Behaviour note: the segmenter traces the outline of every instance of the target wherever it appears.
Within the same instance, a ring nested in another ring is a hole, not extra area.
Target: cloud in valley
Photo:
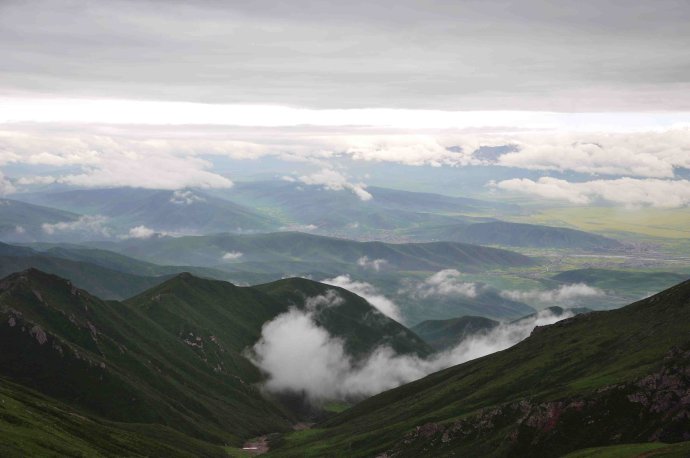
[[[70,221],[54,223],[46,223],[42,224],[42,231],[48,235],[52,235],[62,233],[73,233],[77,232],[106,237],[110,237],[111,235],[110,229],[106,226],[107,218],[99,215],[80,216],[76,221]]]
[[[463,281],[461,272],[455,269],[444,269],[430,276],[421,282],[407,281],[399,293],[404,294],[410,294],[417,298],[422,299],[433,297],[456,297],[475,298],[478,294],[479,287],[476,283]]]
[[[243,253],[238,251],[229,251],[231,252],[226,252],[222,255],[221,259],[225,261],[234,261],[240,259],[243,255]]]
[[[367,256],[361,256],[357,261],[357,265],[366,269],[372,269],[378,272],[389,263],[384,259],[374,259],[370,260]]]
[[[364,298],[372,305],[385,315],[399,322],[403,322],[402,314],[397,304],[384,296],[372,285],[366,282],[355,281],[351,279],[349,275],[340,275],[330,279],[323,280],[320,282],[327,284],[340,287],[348,290]]]
[[[536,326],[547,325],[568,317],[568,313],[557,317],[545,311],[527,319],[512,324],[502,324],[487,333],[465,339],[452,349],[426,358],[398,355],[389,347],[384,346],[376,348],[365,359],[355,360],[346,352],[343,340],[331,336],[328,331],[314,322],[314,308],[303,311],[293,307],[264,325],[260,339],[248,353],[249,357],[268,376],[264,386],[268,391],[303,393],[312,401],[340,399],[355,399],[373,395],[420,378],[433,372],[508,348],[526,338]],[[328,304],[333,299],[320,299]]]
[[[526,291],[512,290],[500,292],[502,296],[512,300],[529,303],[538,303],[546,305],[561,306],[576,305],[578,300],[605,296],[607,294],[601,289],[589,286],[583,283],[575,283],[561,286],[555,289],[549,290],[534,290]]]
[[[128,233],[128,238],[141,239],[147,239],[153,237],[156,233],[156,231],[143,225],[139,225],[130,229]]]
[[[334,170],[325,168],[317,172],[307,175],[300,176],[298,180],[305,184],[321,186],[325,189],[337,191],[344,190],[348,190],[355,194],[361,201],[367,201],[372,199],[372,195],[366,191],[366,185],[359,183],[350,183],[344,175]]]

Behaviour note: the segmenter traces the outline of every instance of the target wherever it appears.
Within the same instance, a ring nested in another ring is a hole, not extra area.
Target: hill
[[[649,298],[616,310],[584,314],[535,330],[529,338],[507,350],[456,366],[366,400],[305,434],[288,435],[273,456],[371,456],[384,453],[388,456],[532,456],[555,457],[584,448],[639,442],[676,442],[690,439],[690,320],[690,284],[689,280]]]
[[[337,275],[357,268],[358,261],[364,257],[385,260],[387,268],[398,271],[413,270],[436,271],[448,268],[456,268],[466,271],[495,267],[514,267],[535,265],[537,261],[526,256],[505,250],[452,242],[406,243],[363,242],[296,232],[279,232],[266,234],[222,234],[205,236],[167,237],[145,240],[129,240],[114,244],[109,244],[107,248],[129,256],[160,264],[187,264],[212,267],[229,271],[262,272],[275,272],[290,276],[314,272]]]
[[[469,222],[424,228],[410,233],[417,239],[428,240],[444,240],[485,245],[493,245],[519,247],[573,249],[590,251],[613,250],[624,248],[622,243],[614,239],[591,233],[567,228],[499,221],[486,221],[484,222]]]
[[[173,445],[180,441],[187,443],[187,451],[195,441],[204,441],[210,453],[216,450],[210,444],[241,444],[244,439],[264,433],[287,430],[298,419],[282,403],[262,393],[258,386],[264,377],[245,355],[245,350],[259,340],[263,325],[292,306],[304,307],[306,298],[332,290],[343,298],[336,310],[319,315],[320,323],[330,332],[343,338],[352,355],[369,353],[379,343],[388,343],[404,353],[426,355],[432,350],[413,333],[379,313],[364,300],[344,290],[303,279],[293,279],[253,288],[181,274],[125,302],[103,301],[61,278],[32,269],[0,279],[0,380],[8,398],[32,411],[45,409],[44,415],[33,420],[41,432],[51,428],[63,410],[80,414],[78,423],[94,430],[94,437],[90,440],[63,425],[60,431],[82,446],[99,448],[112,429],[114,437],[131,436],[126,441],[141,441],[154,449],[169,436]],[[29,447],[37,445],[18,436],[27,432],[19,428],[8,439]],[[10,430],[12,424],[8,417],[0,416],[0,431]],[[50,398],[44,403],[35,399],[41,397]]]
[[[464,317],[442,320],[426,320],[412,327],[411,330],[421,337],[421,338],[436,350],[444,350],[452,347],[467,337],[483,332],[489,331],[499,325],[498,321],[492,320],[484,317],[474,316],[462,316]]]
[[[277,181],[260,181],[256,182],[239,183],[222,194],[229,199],[279,215],[288,224],[315,226],[318,230],[342,234],[367,234],[373,231],[391,231],[397,229],[431,225],[449,224],[467,219],[459,215],[464,212],[471,213],[504,211],[508,212],[515,211],[516,206],[471,199],[445,196],[437,194],[403,191],[377,187],[369,187],[365,189],[372,197],[368,200],[362,200],[349,190],[330,190],[318,185],[309,185],[299,182]]]
[[[6,241],[29,241],[41,236],[45,236],[43,229],[43,224],[53,224],[61,222],[66,222],[75,221],[79,218],[78,214],[66,211],[39,205],[35,205],[17,200],[5,199],[0,199],[0,237]]]
[[[552,280],[562,283],[582,283],[604,289],[609,290],[614,290],[623,292],[628,291],[636,294],[664,289],[684,280],[688,279],[688,275],[669,272],[654,272],[628,271],[592,268],[586,268],[561,272],[551,277]]]
[[[110,219],[109,224],[124,230],[141,225],[160,232],[204,233],[215,232],[232,232],[277,229],[278,225],[270,218],[238,204],[195,190],[188,189],[175,191],[134,188],[109,188],[66,191],[54,193],[30,194],[22,196],[29,201],[81,214],[106,216]]]

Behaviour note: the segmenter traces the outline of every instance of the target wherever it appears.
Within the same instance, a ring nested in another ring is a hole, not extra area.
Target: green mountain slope
[[[112,422],[92,417],[87,414],[0,377],[0,455],[6,458],[21,458],[29,456],[82,456],[95,457],[118,456],[140,457],[161,456],[180,458],[205,457],[219,458],[228,456],[222,448],[193,438],[170,428],[157,425],[133,424]]]
[[[474,316],[464,316],[462,317],[444,320],[426,320],[412,327],[411,330],[421,337],[421,338],[436,350],[444,350],[453,347],[462,340],[469,336],[488,331],[499,325],[498,321],[492,320],[484,317]]]
[[[333,290],[343,299],[339,305],[314,316],[331,333],[343,338],[347,349],[354,357],[367,354],[380,344],[388,343],[402,353],[428,355],[433,351],[415,334],[381,314],[360,297],[341,289],[303,279],[290,279],[253,288],[181,274],[124,302],[102,301],[59,277],[31,269],[0,279],[0,379],[47,396],[51,401],[41,406],[57,415],[54,408],[77,413],[98,438],[86,445],[106,454],[98,443],[104,435],[127,436],[133,430],[132,441],[142,440],[154,448],[169,434],[173,444],[187,436],[210,443],[240,445],[243,439],[270,432],[287,430],[297,419],[282,403],[261,392],[259,385],[264,376],[245,356],[245,350],[259,340],[263,325],[292,306],[305,307],[305,299]],[[35,422],[41,431],[57,429],[80,447],[85,438],[71,430],[72,426],[56,427],[54,418],[48,415],[47,419]],[[17,389],[9,387],[6,395],[21,404],[34,405],[33,397],[17,401]],[[0,428],[11,429],[13,420],[0,416]],[[27,431],[12,430],[18,441]],[[24,440],[24,452],[36,445]]]
[[[12,273],[32,268],[38,269],[48,273],[71,279],[77,287],[91,291],[95,294],[106,299],[125,299],[152,287],[166,280],[170,275],[156,277],[135,275],[102,267],[98,265],[36,254],[31,256],[0,256],[0,278]]]
[[[529,338],[507,350],[448,369],[366,400],[306,434],[288,436],[282,446],[273,451],[275,456],[371,456],[386,452],[388,456],[557,456],[588,447],[651,441],[675,442],[690,439],[690,309],[690,285],[688,281],[649,298],[617,310],[580,315],[549,326],[537,328]]]
[[[329,290],[335,290],[346,302],[347,306],[330,307],[322,310],[314,317],[316,322],[334,336],[343,339],[346,344],[346,350],[355,356],[363,356],[378,346],[385,345],[392,347],[398,354],[415,354],[419,356],[427,356],[434,351],[417,335],[402,325],[380,313],[373,313],[371,306],[366,300],[344,289],[326,285],[301,278],[291,278],[253,287],[286,305],[302,306],[306,297],[312,297],[325,294]]]

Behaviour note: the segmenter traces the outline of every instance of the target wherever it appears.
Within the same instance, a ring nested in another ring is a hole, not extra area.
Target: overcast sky
[[[347,162],[440,167],[494,166],[515,170],[510,179],[498,178],[485,184],[492,193],[519,193],[581,205],[603,200],[620,205],[690,206],[690,0],[436,1],[261,1],[0,0],[0,196],[51,183],[76,186],[138,186],[177,189],[189,186],[229,187],[233,177],[215,167],[217,157],[246,162],[257,158],[303,164],[289,179],[351,192],[366,201],[366,178],[349,172]],[[490,160],[474,153],[481,147],[513,145],[505,153]],[[580,174],[576,181],[550,176],[551,172]]]
[[[75,0],[27,1],[1,0],[0,11],[0,93],[28,96],[84,97],[282,105],[312,108],[416,108],[454,110],[643,111],[690,110],[690,3],[686,0],[469,1],[465,0],[433,1],[386,0],[378,1],[166,1]]]

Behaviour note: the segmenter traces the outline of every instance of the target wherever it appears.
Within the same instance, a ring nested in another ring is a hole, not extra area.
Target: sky
[[[543,172],[545,176],[520,176],[487,184],[487,189],[583,205],[600,199],[619,205],[686,206],[690,201],[690,183],[678,172],[690,167],[690,28],[690,2],[681,1],[406,1],[177,1],[77,0],[27,1],[0,1],[0,188],[0,194],[14,194],[33,184],[60,183],[73,186],[154,186],[168,189],[231,186],[233,177],[214,169],[214,156],[246,161],[266,158],[311,165],[310,173],[357,193],[365,198],[363,177],[354,176],[333,158],[424,167],[464,167],[485,165]],[[519,149],[489,161],[475,154],[481,146],[515,145]],[[577,182],[548,176],[553,171],[580,173]],[[25,176],[14,172],[21,163]],[[675,198],[663,203],[669,190]],[[156,181],[146,177],[159,171]]]

